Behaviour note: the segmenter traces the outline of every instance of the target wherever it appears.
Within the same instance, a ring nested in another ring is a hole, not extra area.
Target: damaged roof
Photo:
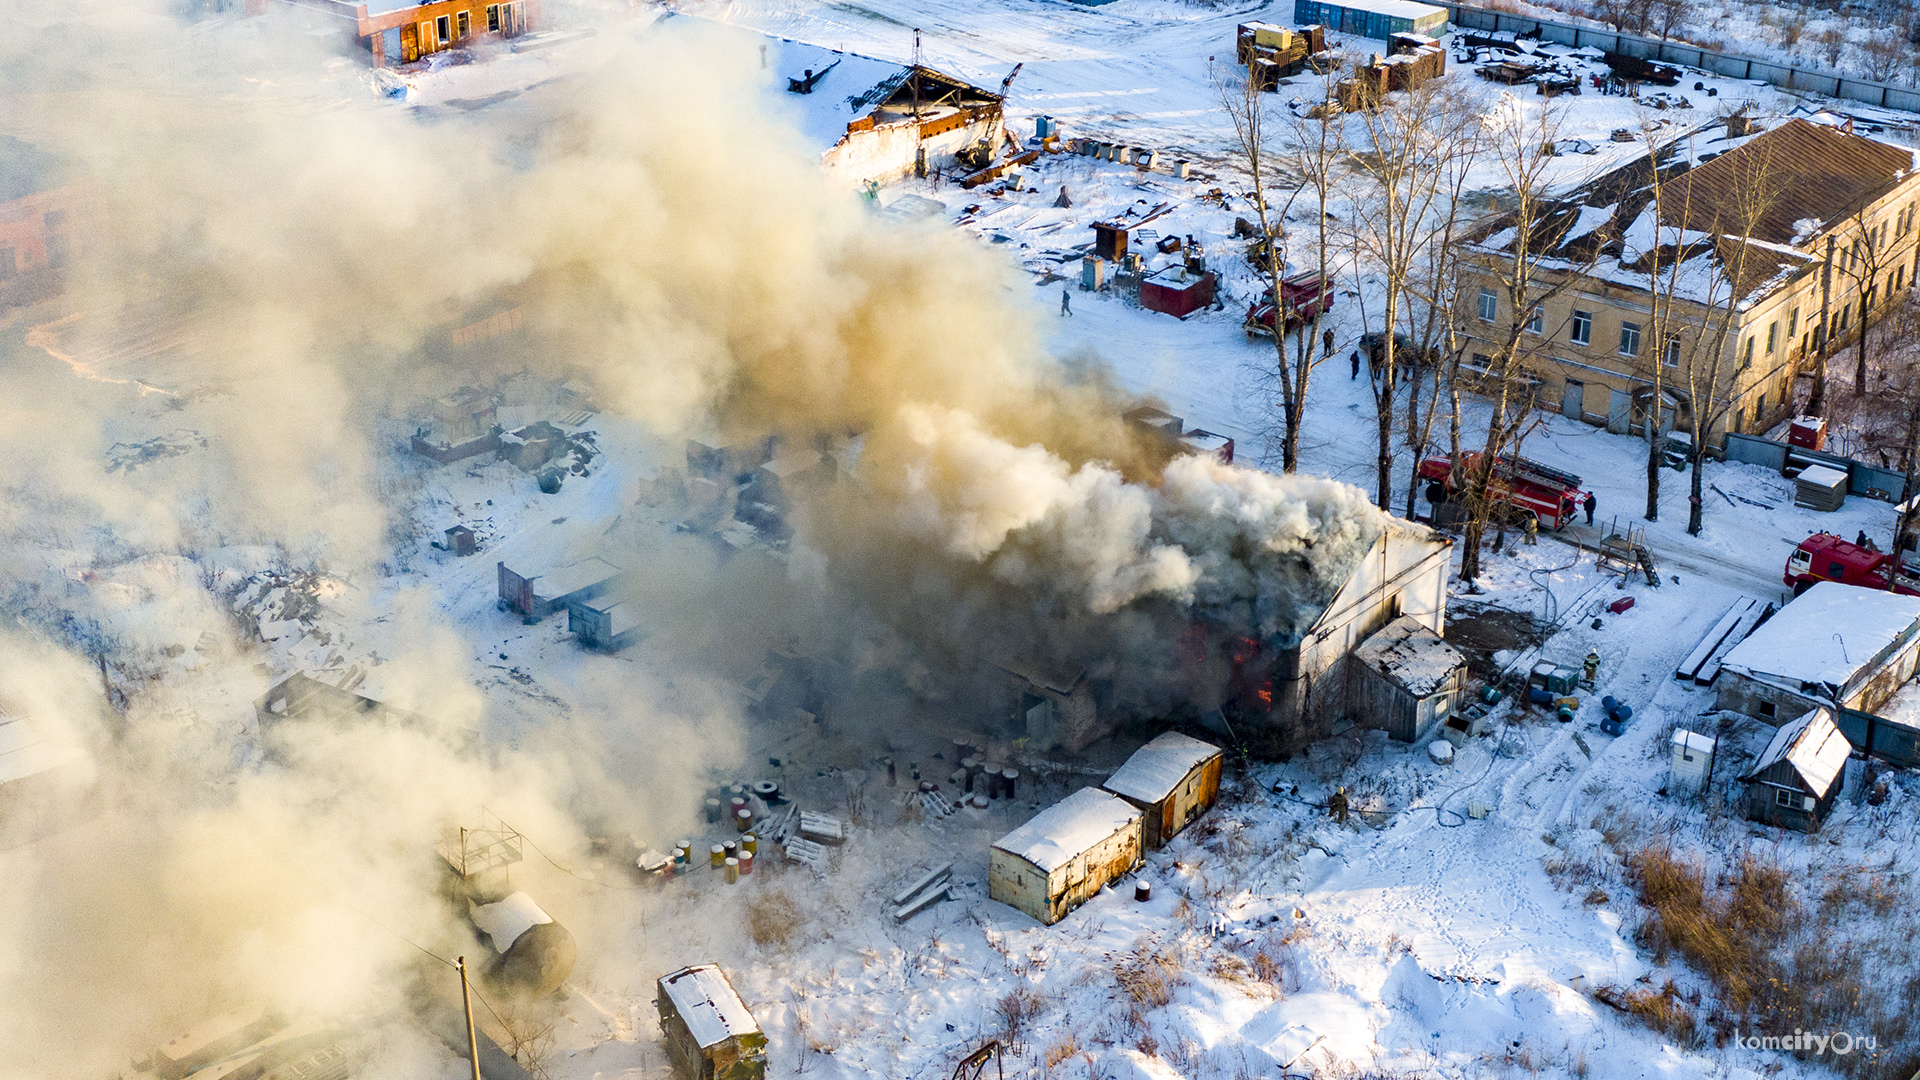
[[[1436,634],[1411,616],[1400,616],[1365,640],[1354,652],[1354,657],[1418,699],[1424,698],[1446,687],[1455,673],[1466,665],[1466,657]]]
[[[1751,780],[1783,760],[1788,762],[1811,791],[1821,794],[1826,793],[1839,776],[1851,751],[1850,745],[1834,723],[1830,711],[1821,706],[1779,728],[1744,780]]]
[[[757,1023],[718,965],[706,964],[685,968],[661,979],[661,988],[701,1049],[710,1048],[731,1038],[761,1033]]]
[[[1102,841],[1129,827],[1138,830],[1141,814],[1138,809],[1117,796],[1095,788],[1083,788],[1043,811],[995,843],[994,848],[1018,857],[1049,874]]]
[[[1586,181],[1558,198],[1546,200],[1532,227],[1531,249],[1543,253],[1545,267],[1573,270],[1626,287],[1649,292],[1649,276],[1656,274],[1682,298],[1705,304],[1754,300],[1815,267],[1819,260],[1806,247],[1903,181],[1913,168],[1912,151],[1795,117],[1753,134],[1731,135],[1723,117],[1675,136],[1644,155]],[[1511,254],[1519,239],[1512,214],[1502,215],[1477,229],[1468,242],[1488,253]]]
[[[1167,797],[1196,768],[1223,753],[1219,747],[1177,732],[1170,731],[1161,734],[1135,752],[1102,786],[1108,791],[1126,798],[1146,802],[1158,802]]]

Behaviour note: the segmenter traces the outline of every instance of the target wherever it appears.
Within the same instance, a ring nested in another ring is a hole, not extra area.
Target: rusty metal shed
[[[1104,784],[1103,788],[1139,808],[1143,814],[1142,843],[1147,850],[1156,850],[1212,805],[1218,796],[1223,760],[1221,748],[1177,732],[1164,732],[1134,753]]]
[[[1137,808],[1112,793],[1084,787],[997,841],[990,852],[989,896],[1051,926],[1112,881],[1134,868],[1142,857],[1142,814]]]

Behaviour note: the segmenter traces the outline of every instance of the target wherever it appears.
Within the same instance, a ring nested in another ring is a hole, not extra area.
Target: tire
[[[1815,582],[1804,579],[1800,579],[1793,585],[1793,596],[1796,598],[1802,595],[1812,587]]]

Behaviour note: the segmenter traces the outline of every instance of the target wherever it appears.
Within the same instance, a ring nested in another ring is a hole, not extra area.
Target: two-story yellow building
[[[1912,151],[1796,117],[1773,125],[1738,116],[1714,120],[1551,201],[1533,219],[1527,311],[1516,317],[1512,293],[1516,222],[1510,213],[1469,234],[1456,298],[1468,343],[1463,366],[1473,375],[1494,366],[1517,328],[1519,367],[1540,406],[1620,432],[1644,430],[1659,370],[1661,426],[1694,429],[1687,374],[1700,386],[1719,351],[1709,442],[1718,444],[1725,432],[1763,432],[1795,409],[1794,381],[1826,347],[1837,351],[1914,282],[1920,263],[1914,219],[1920,186]]]

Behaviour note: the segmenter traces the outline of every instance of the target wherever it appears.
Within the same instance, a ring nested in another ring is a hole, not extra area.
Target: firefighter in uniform
[[[1596,650],[1591,650],[1584,659],[1583,665],[1584,673],[1584,681],[1590,689],[1594,686],[1597,673],[1597,669],[1601,659]]]
[[[1328,814],[1335,819],[1337,823],[1344,825],[1347,821],[1348,811],[1348,799],[1344,786],[1336,788],[1335,792],[1328,800]]]

